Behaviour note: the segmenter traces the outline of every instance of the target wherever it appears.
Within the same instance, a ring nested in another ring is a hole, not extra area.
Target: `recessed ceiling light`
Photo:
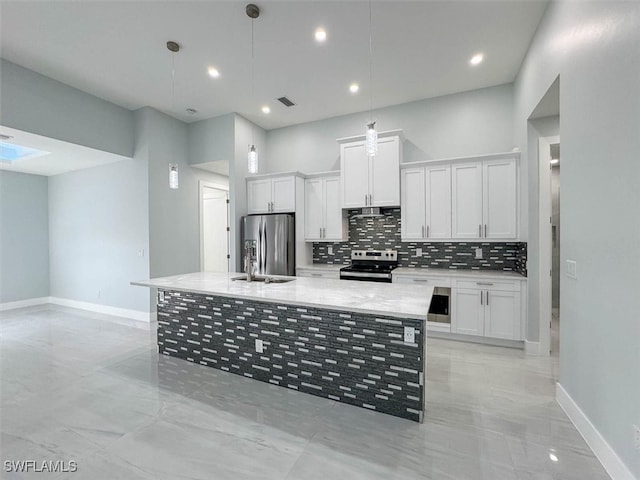
[[[269,114],[270,112],[270,107],[265,105],[265,106],[261,107],[263,108],[261,109],[264,114]]]
[[[477,65],[479,64],[483,61],[483,57],[484,58],[482,53],[477,53],[479,54],[475,54],[470,60],[470,64],[473,65]]]
[[[214,67],[209,67],[208,70],[208,74],[213,78],[217,78],[220,76],[220,72]]]
[[[318,42],[325,42],[327,37],[327,35],[326,31],[322,28],[318,28],[315,32],[315,40]]]
[[[553,453],[549,453],[549,458],[554,462],[558,462],[558,457]]]
[[[353,93],[357,93],[359,90],[359,85],[356,83],[352,83],[349,87],[350,92]]]

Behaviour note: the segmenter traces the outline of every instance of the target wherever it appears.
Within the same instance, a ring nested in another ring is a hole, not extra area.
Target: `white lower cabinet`
[[[452,293],[452,333],[481,336],[511,340],[522,340],[522,322],[520,282],[475,282],[464,280],[466,281],[457,281]]]

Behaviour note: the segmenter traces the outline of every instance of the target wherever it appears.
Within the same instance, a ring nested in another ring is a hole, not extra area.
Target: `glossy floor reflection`
[[[247,379],[156,354],[154,331],[136,328],[116,318],[55,306],[43,306],[1,313],[0,329],[0,451],[4,467],[4,460],[76,460],[78,472],[15,474],[2,471],[1,478],[143,479],[345,479],[534,480],[595,480],[609,478],[554,399],[557,358],[526,357],[518,350],[431,339],[428,346],[428,403],[425,423],[419,424]]]

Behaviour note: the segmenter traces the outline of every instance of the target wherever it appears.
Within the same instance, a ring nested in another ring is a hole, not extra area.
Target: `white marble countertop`
[[[335,272],[339,271],[342,267],[348,266],[348,264],[323,264],[317,263],[315,264],[311,264],[303,265],[296,267],[296,270],[307,270],[328,271]]]
[[[514,280],[526,281],[528,277],[525,277],[516,272],[506,271],[484,271],[464,269],[448,269],[426,268],[416,268],[400,267],[392,270],[392,275],[404,274],[432,276],[440,276],[452,278],[472,278]]]
[[[291,282],[278,284],[274,283],[266,284],[259,282],[233,281],[232,278],[244,275],[239,273],[198,272],[194,273],[130,282],[133,285],[214,295],[232,298],[272,302],[282,304],[323,308],[345,312],[356,312],[422,320],[426,320],[434,288],[426,285],[414,285],[368,282],[361,282],[322,278],[295,277]]]

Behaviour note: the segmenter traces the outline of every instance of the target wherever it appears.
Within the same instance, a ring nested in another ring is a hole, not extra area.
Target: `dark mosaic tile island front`
[[[401,216],[399,208],[383,209],[384,216],[375,218],[355,218],[356,210],[349,210],[349,241],[332,243],[313,243],[313,263],[338,264],[350,263],[351,249],[374,249],[378,250],[391,249],[398,251],[398,262],[400,267],[457,269],[515,271],[526,277],[527,244],[523,242],[401,242]],[[475,259],[475,250],[478,246],[483,248],[483,259]],[[423,248],[423,257],[415,257],[415,248]],[[333,254],[329,254],[329,245],[333,250]]]
[[[257,380],[420,422],[424,409],[424,385],[425,357],[422,321],[378,315],[334,311],[329,309],[302,307],[184,292],[160,290],[158,294],[158,344],[160,353],[245,376]],[[415,343],[403,342],[404,327],[415,327]],[[256,353],[256,339],[263,340],[264,353]]]

